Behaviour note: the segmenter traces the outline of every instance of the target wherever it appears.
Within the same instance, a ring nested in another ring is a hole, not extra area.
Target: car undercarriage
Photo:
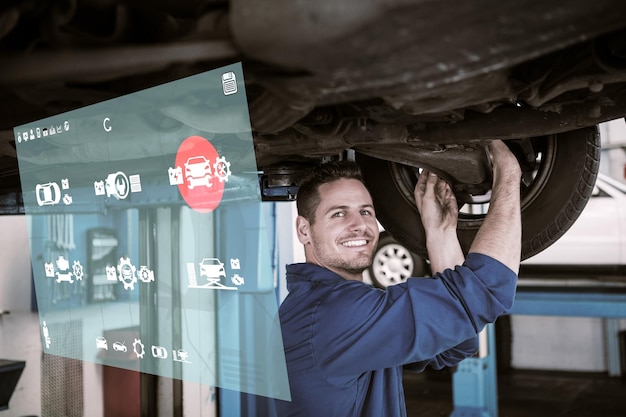
[[[287,0],[162,0],[151,2],[140,0],[14,0],[0,6],[0,146],[2,213],[21,213],[20,188],[12,127],[238,61],[243,63],[256,156],[264,200],[287,200],[295,198],[299,175],[312,164],[354,156],[362,168],[382,225],[398,240],[417,253],[425,255],[424,235],[411,195],[419,168],[430,168],[451,183],[459,201],[469,208],[461,213],[458,234],[466,251],[484,216],[475,209],[488,203],[491,177],[483,146],[492,139],[505,139],[522,164],[522,215],[524,227],[524,259],[552,244],[573,223],[589,198],[599,166],[600,144],[596,124],[626,116],[626,4],[616,0],[580,1],[464,1],[451,4],[425,0],[357,0],[302,2]],[[179,119],[202,126],[215,125],[224,114],[178,114]]]

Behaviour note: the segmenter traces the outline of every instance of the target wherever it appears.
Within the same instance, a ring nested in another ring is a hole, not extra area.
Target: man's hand
[[[456,199],[448,183],[427,170],[423,170],[420,175],[414,191],[414,196],[426,233],[437,231],[445,232],[451,230],[456,230],[458,217],[458,208]]]
[[[493,166],[493,180],[492,193],[489,210],[470,248],[470,252],[482,253],[498,260],[517,273],[519,269],[521,249],[521,226],[520,187],[521,171],[518,161],[505,144],[499,140],[489,142],[488,150]]]
[[[495,186],[501,179],[503,177],[511,178],[516,184],[519,182],[521,175],[521,169],[519,163],[513,154],[503,142],[499,140],[494,140],[489,143],[487,150],[488,150],[488,155],[491,161],[493,170],[493,182]]]
[[[420,214],[426,235],[426,245],[433,274],[463,263],[464,257],[456,233],[458,217],[458,210],[457,201],[448,183],[424,169],[420,175],[414,191],[415,201]]]

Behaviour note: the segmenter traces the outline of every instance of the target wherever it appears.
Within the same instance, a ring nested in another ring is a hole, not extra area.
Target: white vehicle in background
[[[522,262],[520,273],[521,278],[571,278],[618,277],[626,274],[626,185],[603,174],[598,175],[592,196],[579,217],[568,231],[553,244],[538,254]],[[428,262],[399,243],[387,231],[382,231],[377,249],[374,255],[372,266],[368,270],[369,282],[377,287],[382,288],[402,282],[411,276],[418,277],[430,275]]]
[[[540,253],[524,261],[520,273],[521,277],[565,275],[574,278],[578,277],[617,276],[626,274],[626,185],[605,175],[599,173],[592,195],[580,216],[566,233],[555,243]]]

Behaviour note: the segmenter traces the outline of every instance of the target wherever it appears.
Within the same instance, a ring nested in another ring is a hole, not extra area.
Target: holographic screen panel
[[[43,351],[51,354],[282,399],[290,399],[268,238],[272,237],[261,200],[242,67],[235,64],[14,128],[25,208],[28,219],[34,280],[40,319]]]

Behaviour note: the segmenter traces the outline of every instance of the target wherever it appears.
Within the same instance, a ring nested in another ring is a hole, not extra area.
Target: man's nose
[[[350,226],[351,230],[364,230],[367,226],[367,224],[363,216],[359,213],[351,215],[350,222]]]

